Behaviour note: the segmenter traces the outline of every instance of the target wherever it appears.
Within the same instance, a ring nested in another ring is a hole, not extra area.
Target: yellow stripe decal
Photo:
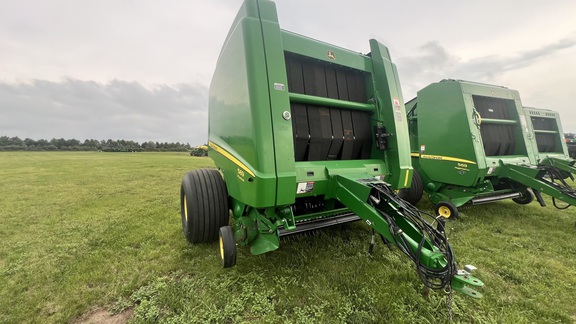
[[[212,142],[209,142],[209,146],[217,152],[219,153],[241,168],[255,178],[255,174],[244,164],[218,145]]]
[[[424,154],[420,155],[417,153],[411,153],[412,158],[413,157],[418,157],[418,156],[423,159],[439,160],[444,161],[448,161],[464,163],[471,164],[476,164],[476,162],[468,160],[453,157],[434,155],[426,155]]]
[[[409,174],[409,170],[406,170],[406,174],[405,179],[404,187],[407,187],[408,185]]]

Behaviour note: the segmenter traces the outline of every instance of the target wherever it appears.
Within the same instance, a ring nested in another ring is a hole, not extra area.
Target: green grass
[[[371,234],[363,223],[330,228],[314,235],[284,239],[278,251],[254,257],[240,247],[237,267],[225,270],[220,267],[216,243],[188,246],[181,232],[179,209],[179,189],[182,176],[188,170],[212,165],[211,159],[191,157],[184,153],[93,153],[14,152],[0,154],[0,323],[58,323],[71,321],[94,307],[103,307],[117,312],[134,307],[132,321],[138,323],[222,322],[353,323],[429,323],[446,322],[446,303],[442,293],[434,292],[425,298],[413,265],[397,249],[390,251],[382,244],[377,244],[374,256],[366,254]],[[574,208],[559,211],[550,206],[542,209],[535,203],[522,207],[511,202],[499,202],[462,211],[458,221],[448,223],[452,245],[460,265],[471,263],[479,268],[477,274],[485,283],[483,300],[476,300],[454,294],[454,321],[485,323],[576,323],[576,212]],[[430,202],[419,203],[421,209],[431,210]]]

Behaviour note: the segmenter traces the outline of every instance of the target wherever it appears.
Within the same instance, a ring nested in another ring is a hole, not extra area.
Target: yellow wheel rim
[[[187,202],[186,195],[183,196],[184,206],[184,212],[186,223],[188,223],[188,217],[187,206]]]
[[[220,254],[222,261],[224,258],[224,249],[222,236],[220,236],[219,239],[220,250]]]
[[[449,207],[445,206],[441,206],[438,210],[440,216],[441,216],[445,218],[449,218],[451,215],[451,211]]]

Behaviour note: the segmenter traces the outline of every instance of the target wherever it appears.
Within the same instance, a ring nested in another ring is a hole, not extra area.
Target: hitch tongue
[[[474,289],[471,288],[467,285],[478,287],[484,286],[484,283],[479,279],[470,274],[478,268],[472,265],[466,265],[463,270],[458,270],[457,274],[453,277],[451,281],[451,285],[452,289],[459,292],[471,297],[476,298],[482,298],[482,294]]]

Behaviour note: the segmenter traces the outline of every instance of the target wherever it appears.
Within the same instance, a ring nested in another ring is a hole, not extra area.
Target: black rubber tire
[[[399,190],[398,196],[404,200],[408,202],[413,205],[415,205],[421,200],[423,193],[423,187],[422,180],[418,172],[414,170],[412,179],[410,187]]]
[[[219,246],[221,261],[221,263],[224,268],[228,268],[233,267],[236,263],[236,244],[233,232],[231,226],[222,226],[219,231]]]
[[[435,205],[436,216],[437,215],[438,215],[451,220],[455,219],[459,217],[459,213],[457,208],[452,202],[448,201],[442,201]]]
[[[512,200],[516,203],[522,205],[530,204],[530,203],[534,201],[534,194],[528,189],[527,189],[523,192],[521,192],[521,196],[517,198],[513,198]]]
[[[229,221],[229,213],[227,189],[224,181],[219,171],[214,169],[199,169],[186,173],[183,179],[180,192],[182,227],[184,235],[191,244],[213,242],[218,239],[219,231],[220,227],[228,225]]]

